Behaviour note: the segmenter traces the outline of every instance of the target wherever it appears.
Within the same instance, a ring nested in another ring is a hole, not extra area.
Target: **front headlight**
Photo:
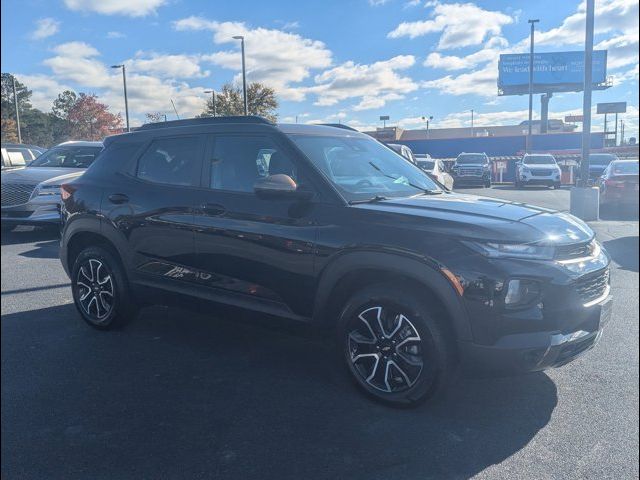
[[[538,260],[553,260],[555,253],[554,248],[550,246],[545,246],[526,244],[515,244],[491,242],[486,243],[471,241],[465,241],[464,244],[476,251],[490,258],[514,258]]]
[[[47,196],[60,195],[60,185],[40,185],[34,190],[31,196],[31,200],[37,197]]]
[[[527,167],[523,167],[521,171],[522,173],[529,174],[531,173],[530,169]]]

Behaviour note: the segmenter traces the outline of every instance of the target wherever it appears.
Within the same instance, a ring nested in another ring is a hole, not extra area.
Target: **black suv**
[[[188,298],[192,304],[211,301],[314,324],[334,332],[350,373],[365,392],[393,404],[412,404],[439,392],[460,364],[510,371],[534,371],[565,364],[595,344],[610,313],[609,258],[588,226],[572,216],[530,206],[444,191],[420,169],[375,140],[352,130],[324,126],[274,125],[256,116],[185,120],[148,125],[135,132],[106,138],[104,150],[82,177],[63,185],[61,260],[72,281],[73,299],[83,319],[98,330],[124,325],[141,304]]]
[[[492,183],[491,178],[491,163],[488,157],[485,153],[466,153],[462,152],[456,159],[451,171],[454,178],[455,185],[460,186],[464,185],[491,187]]]

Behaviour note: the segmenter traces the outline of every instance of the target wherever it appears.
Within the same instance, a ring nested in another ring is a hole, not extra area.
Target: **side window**
[[[262,136],[215,136],[213,156],[210,160],[210,188],[217,189],[244,192],[253,192],[255,182],[260,178],[276,174],[287,174],[297,182],[299,181],[296,169],[292,161],[278,147],[270,138]]]
[[[137,178],[156,183],[184,186],[193,186],[199,184],[200,172],[200,160],[201,144],[200,137],[194,136],[166,138],[154,140],[138,161]]]

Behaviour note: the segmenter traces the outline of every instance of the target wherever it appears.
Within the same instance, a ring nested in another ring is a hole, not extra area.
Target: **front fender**
[[[441,271],[442,266],[436,264],[427,259],[394,253],[385,253],[369,251],[361,251],[344,253],[336,257],[322,271],[317,289],[313,315],[314,322],[318,324],[326,323],[325,314],[335,285],[348,274],[358,270],[377,269],[404,276],[420,283],[431,290],[444,306],[453,322],[453,327],[458,341],[470,341],[472,337],[467,312],[461,299],[454,287]]]

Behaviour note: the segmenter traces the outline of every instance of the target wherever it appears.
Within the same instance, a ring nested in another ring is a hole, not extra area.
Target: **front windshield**
[[[549,155],[531,155],[524,157],[523,163],[530,165],[542,165],[555,164],[556,162],[554,157]]]
[[[603,166],[609,165],[612,161],[618,159],[614,155],[608,154],[590,154],[589,157],[589,161],[591,165],[605,165]]]
[[[87,168],[95,159],[102,149],[100,146],[71,146],[67,147],[56,147],[49,150],[44,153],[30,163],[28,167],[46,167],[79,168]]]
[[[463,155],[459,155],[456,160],[456,164],[482,164],[486,163],[486,159],[485,155],[479,154],[465,154]]]
[[[639,162],[615,162],[612,166],[612,175],[638,175],[639,171]]]
[[[393,197],[410,196],[431,191],[441,192],[440,188],[419,168],[373,139],[359,136],[353,137],[302,135],[289,135],[294,142],[329,180],[334,184],[347,200],[364,200],[376,197]]]

